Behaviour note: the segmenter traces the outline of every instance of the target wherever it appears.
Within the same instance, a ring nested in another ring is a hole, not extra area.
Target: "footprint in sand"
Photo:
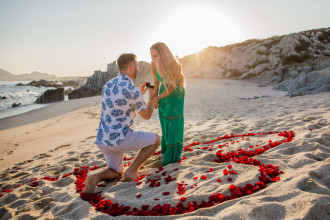
[[[81,158],[86,158],[92,155],[92,152],[88,151],[89,152],[85,152],[80,154]]]
[[[317,184],[313,181],[313,179],[309,177],[310,178],[305,178],[302,180],[297,184],[298,188],[304,191],[310,192]]]
[[[68,205],[66,204],[62,206],[58,206],[53,209],[53,214],[56,216],[63,217],[69,219],[77,219],[77,215],[79,219],[81,219],[86,218],[88,215],[89,214],[91,205],[87,203],[83,203],[79,201],[76,201]]]
[[[314,120],[318,118],[315,117],[306,117],[308,118],[303,118],[304,123],[305,122],[309,122]]]
[[[69,169],[71,168],[65,165],[61,165],[63,166],[56,166],[44,167],[46,168],[42,169],[42,172],[50,172],[50,175],[58,175],[63,172],[67,170],[68,169]],[[60,163],[62,163],[61,161]]]
[[[68,159],[67,159],[63,161],[60,162],[67,162],[80,161],[80,159],[78,158],[73,157]]]
[[[59,193],[55,195],[55,201],[58,202],[64,203],[68,202],[72,200],[72,198],[69,194],[65,193]]]
[[[65,187],[70,185],[71,184],[75,182],[75,180],[72,176],[72,179],[71,177],[67,177],[63,179],[61,179],[51,184],[54,186],[59,187]]]
[[[68,155],[73,155],[78,153],[74,151],[70,151],[69,153],[68,151]]]
[[[33,193],[33,191],[27,191],[29,192],[22,193],[20,197],[22,198],[26,198],[32,195]]]
[[[3,197],[1,201],[1,205],[6,205],[11,203],[17,200],[19,198],[14,194],[7,194],[7,195]]]
[[[18,206],[25,205],[28,201],[29,200],[21,199],[20,200],[16,200],[16,201],[11,203],[9,206],[9,208],[10,208],[14,209],[20,207]]]
[[[13,150],[12,150],[8,152],[7,155],[11,155],[13,152]]]
[[[66,145],[62,145],[60,146],[55,148],[55,151],[65,147],[71,146],[71,144],[64,144]]]
[[[7,210],[9,209],[4,208],[0,208],[0,218],[3,219],[11,219],[12,217],[11,213]]]
[[[251,212],[256,216],[260,217],[260,219],[283,219],[287,216],[285,216],[286,210],[285,206],[277,203],[270,203],[268,204],[256,205],[256,207],[252,208]],[[276,212],[273,211],[276,210]]]
[[[27,177],[31,175],[31,174],[26,172],[23,172],[19,173],[11,177],[12,178],[16,178],[21,177],[24,178],[22,177]]]
[[[48,197],[46,198],[45,198],[38,200],[34,203],[34,206],[35,210],[40,210],[40,208],[44,212],[48,211],[51,207],[52,206],[56,205],[51,203],[55,200],[54,199],[53,197]]]
[[[42,154],[40,154],[33,157],[32,159],[37,159],[37,160],[49,157],[51,157],[51,155],[44,153]]]
[[[104,158],[104,155],[101,153],[97,154],[96,157],[97,159],[101,159]]]

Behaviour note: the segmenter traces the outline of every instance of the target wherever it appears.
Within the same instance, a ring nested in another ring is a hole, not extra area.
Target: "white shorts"
[[[151,132],[137,131],[133,131],[132,135],[127,136],[125,140],[118,145],[113,147],[107,146],[101,144],[97,144],[97,146],[104,155],[108,168],[112,169],[117,172],[119,173],[123,171],[124,167],[123,162],[123,157],[125,152],[130,151],[136,151],[155,144],[156,140],[156,134]]]

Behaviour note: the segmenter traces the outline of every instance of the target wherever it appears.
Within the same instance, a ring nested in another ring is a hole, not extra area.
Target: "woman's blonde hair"
[[[179,87],[180,88],[184,87],[185,83],[184,80],[184,76],[182,72],[182,68],[180,63],[178,60],[172,53],[165,43],[160,42],[153,44],[150,49],[154,49],[158,52],[156,64],[157,71],[162,78],[163,78],[163,82],[165,87],[166,88],[170,87],[175,88]]]

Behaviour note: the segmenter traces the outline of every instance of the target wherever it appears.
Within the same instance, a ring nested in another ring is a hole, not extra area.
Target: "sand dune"
[[[295,136],[292,141],[280,144],[250,158],[278,167],[278,171],[285,172],[276,176],[281,178],[268,182],[266,188],[258,190],[250,194],[216,204],[183,214],[166,216],[171,219],[330,219],[330,125],[330,94],[326,93],[289,98],[285,92],[274,90],[270,87],[260,87],[250,82],[226,80],[214,80],[198,79],[187,81],[185,108],[185,130],[184,145],[200,142],[181,154],[183,159],[180,163],[171,164],[160,169],[161,155],[152,156],[140,170],[140,174],[149,175],[137,182],[128,182],[119,180],[102,183],[98,188],[105,200],[110,199],[112,203],[142,209],[142,205],[149,205],[148,210],[156,209],[165,204],[175,207],[179,201],[187,208],[189,200],[197,203],[207,202],[214,193],[231,196],[239,191],[238,186],[242,188],[248,184],[255,186],[260,180],[261,174],[259,166],[232,161],[217,163],[217,152],[226,155],[230,152],[240,152],[240,148],[255,151],[270,144],[269,140],[279,143],[287,138],[271,132],[293,131]],[[40,121],[21,125],[17,122],[16,126],[0,131],[1,151],[0,161],[1,169],[1,178],[0,187],[14,190],[10,192],[2,192],[0,214],[1,219],[109,219],[109,215],[96,210],[90,203],[81,199],[76,190],[76,177],[73,173],[84,166],[95,167],[103,167],[105,163],[103,156],[93,143],[96,135],[101,106],[93,101],[85,107]],[[147,130],[161,134],[157,111],[148,122],[137,117],[134,129]],[[129,164],[136,153],[132,152],[126,154],[125,164]],[[207,144],[207,142],[227,135],[236,136]],[[23,118],[38,117],[30,112],[19,117]],[[121,218],[142,219],[147,217],[128,216],[122,215]],[[41,177],[59,177],[55,182]],[[89,174],[99,170],[88,170]],[[235,190],[230,190],[231,185],[235,186]],[[240,136],[253,133],[257,135]],[[226,171],[231,172],[225,176]]]

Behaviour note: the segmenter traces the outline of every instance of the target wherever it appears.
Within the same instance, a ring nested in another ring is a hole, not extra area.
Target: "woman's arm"
[[[168,88],[162,93],[157,97],[156,97],[158,100],[163,98],[169,95],[173,92],[174,88],[172,87],[173,88],[170,87]]]
[[[155,103],[155,109],[159,108],[158,107],[158,101],[157,96],[159,92],[159,82],[156,76],[155,67],[155,63],[153,62],[151,62],[151,67],[153,75],[154,83],[155,88],[153,88],[157,91],[156,95],[157,94],[153,100],[153,101],[157,101]]]
[[[159,90],[159,82],[156,76],[155,67],[155,63],[153,62],[151,62],[151,66],[153,74],[154,79],[154,83],[155,87],[157,90],[158,92]],[[173,92],[174,88],[175,87],[168,87],[166,90],[157,97],[154,98],[158,100],[165,97],[169,95]]]
[[[153,62],[151,62],[151,67],[153,75],[155,89],[156,89],[158,93],[159,91],[159,82],[156,76],[155,67],[155,63]]]

